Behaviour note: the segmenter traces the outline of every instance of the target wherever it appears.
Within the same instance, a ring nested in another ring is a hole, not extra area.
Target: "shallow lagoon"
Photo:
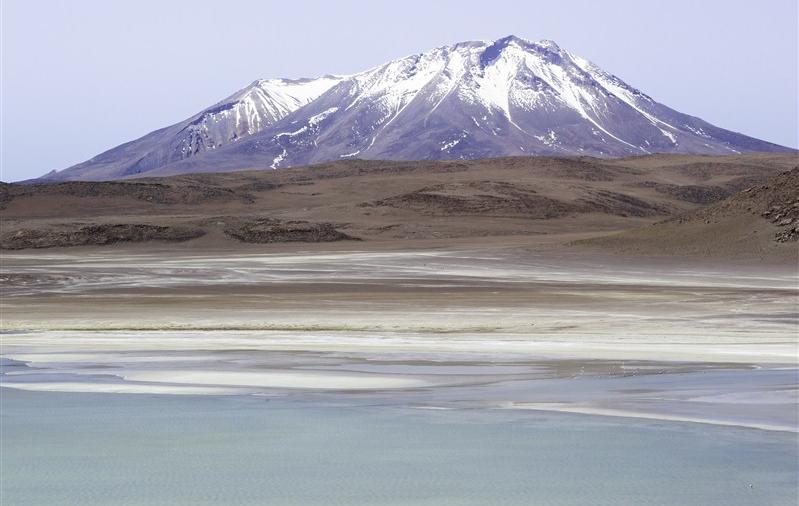
[[[709,425],[551,413],[496,410],[423,410],[383,405],[373,396],[342,405],[280,398],[46,393],[2,389],[2,503],[12,505],[71,504],[94,505],[184,504],[281,505],[327,504],[546,505],[662,505],[685,504],[722,505],[795,505],[797,497],[798,434]]]

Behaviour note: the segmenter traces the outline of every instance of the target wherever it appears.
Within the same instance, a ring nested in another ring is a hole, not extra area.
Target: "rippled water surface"
[[[172,396],[45,393],[2,389],[2,505],[76,504],[87,505],[309,504],[564,505],[664,505],[687,504],[718,505],[795,505],[797,497],[797,434],[717,426],[550,413],[485,410],[423,410],[382,406],[375,399],[343,405],[248,397]]]

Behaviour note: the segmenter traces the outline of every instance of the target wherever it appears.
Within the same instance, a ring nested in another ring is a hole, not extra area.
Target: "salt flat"
[[[340,402],[371,398],[402,406],[538,409],[699,421],[796,431],[797,373],[797,277],[793,266],[630,261],[511,248],[472,247],[410,251],[327,251],[208,254],[160,254],[133,250],[4,255],[3,337],[4,386],[18,389],[83,392],[218,394],[315,397]]]

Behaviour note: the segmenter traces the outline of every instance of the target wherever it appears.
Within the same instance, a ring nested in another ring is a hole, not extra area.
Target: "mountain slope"
[[[261,97],[260,91],[249,89],[181,124],[133,142],[147,146],[147,156],[137,159],[139,152],[129,153],[125,145],[63,172],[49,175],[48,179],[96,179],[144,174],[156,175],[266,167],[282,168],[345,158],[406,160],[425,159],[470,159],[500,156],[547,155],[587,155],[610,157],[658,153],[728,154],[757,151],[788,152],[787,148],[731,132],[666,107],[588,61],[567,52],[551,41],[531,42],[512,36],[492,42],[477,41],[460,43],[409,56],[351,76],[309,82],[318,95],[309,94],[268,115],[275,101],[270,93],[256,120],[240,122],[246,116],[238,109],[257,110],[238,95],[247,94]]]
[[[220,102],[177,124],[152,132],[139,139],[121,145],[60,173],[52,173],[44,178],[63,179],[112,179],[135,176],[166,165],[202,154],[258,132],[312,101],[325,91],[340,81],[339,77],[325,76],[320,78],[291,80],[285,79],[260,80],[237,92]]]

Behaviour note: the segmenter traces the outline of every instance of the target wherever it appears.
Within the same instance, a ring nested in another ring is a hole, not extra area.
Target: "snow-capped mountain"
[[[264,167],[279,168],[347,158],[408,160],[417,159],[449,159],[523,155],[566,155],[623,156],[656,153],[729,154],[752,151],[791,151],[783,147],[726,130],[668,108],[595,65],[563,49],[551,41],[530,42],[511,35],[500,40],[463,42],[399,59],[355,75],[314,79],[257,81],[222,102],[185,121],[116,148],[62,172],[48,174],[47,179],[102,179],[131,176]]]
[[[311,102],[343,79],[335,76],[325,76],[314,79],[280,79],[258,80],[220,102],[177,124],[150,133],[139,139],[121,145],[62,172],[49,174],[44,178],[69,179],[111,179],[148,173],[153,170],[221,147],[261,131],[293,112]]]

